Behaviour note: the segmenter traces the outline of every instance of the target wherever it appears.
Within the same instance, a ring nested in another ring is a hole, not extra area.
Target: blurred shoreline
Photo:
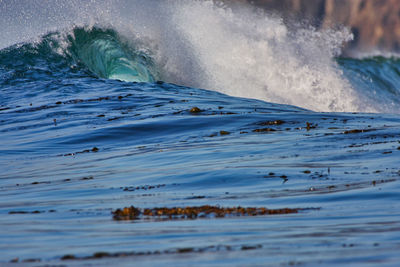
[[[286,22],[295,21],[305,21],[318,28],[328,28],[342,26],[348,27],[354,35],[354,40],[347,44],[344,50],[344,54],[365,53],[372,53],[376,51],[385,52],[400,52],[400,1],[396,0],[291,0],[238,0],[241,2],[248,2],[269,12],[280,14]]]

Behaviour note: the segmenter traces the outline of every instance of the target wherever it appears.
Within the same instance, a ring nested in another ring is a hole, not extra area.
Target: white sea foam
[[[349,41],[353,37],[346,28],[340,31],[327,30],[322,32],[311,28],[301,28],[290,31],[283,23],[281,19],[272,17],[262,13],[257,13],[248,8],[242,8],[235,10],[216,6],[211,0],[186,4],[179,3],[173,6],[173,22],[182,38],[187,42],[202,72],[200,72],[206,88],[212,88],[227,94],[243,97],[256,98],[274,102],[295,105],[318,111],[354,111],[363,109],[358,97],[347,80],[343,78],[340,70],[333,59],[338,53],[343,42]],[[199,75],[195,72],[185,73],[185,76]]]

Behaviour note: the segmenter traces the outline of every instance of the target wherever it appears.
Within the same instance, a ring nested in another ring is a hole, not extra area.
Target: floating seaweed
[[[14,211],[10,211],[7,213],[11,215],[18,214],[37,214],[44,213],[47,211],[41,211],[37,210],[31,211],[25,211],[18,210]],[[56,212],[56,210],[50,209],[52,210],[48,210],[47,212],[52,213]]]
[[[284,121],[280,120],[275,120],[273,121],[266,121],[258,123],[256,124],[261,125],[281,125],[285,123]]]
[[[191,108],[189,112],[192,113],[199,113],[203,111],[201,109],[197,107],[192,107],[194,108]]]
[[[354,129],[352,130],[344,131],[343,134],[350,134],[361,133],[373,131],[376,129]]]
[[[273,132],[277,130],[270,128],[259,128],[261,129],[256,129],[252,131],[254,132]]]
[[[307,122],[306,123],[306,127],[307,131],[311,131],[309,130],[314,129],[318,126],[318,124],[314,124]]]
[[[148,208],[142,209],[132,206],[121,209],[118,209],[112,212],[114,220],[135,220],[142,217],[147,218],[157,218],[180,219],[189,219],[204,218],[208,216],[222,217],[231,216],[257,216],[264,215],[287,214],[296,213],[303,209],[295,208],[269,209],[264,207],[255,208],[257,207],[227,207],[227,208],[216,206],[205,205],[203,206],[194,207],[188,206],[189,207],[157,208]]]
[[[157,185],[151,185],[137,186],[136,187],[134,186],[122,187],[120,188],[124,190],[122,191],[130,191],[145,190],[149,190],[164,187],[167,185],[165,184],[159,184]],[[176,185],[175,183],[174,185]]]
[[[57,156],[74,156],[78,154],[88,153],[92,152],[94,153],[99,151],[99,148],[95,147],[91,148],[93,149],[87,149],[85,150],[72,153],[62,154]]]

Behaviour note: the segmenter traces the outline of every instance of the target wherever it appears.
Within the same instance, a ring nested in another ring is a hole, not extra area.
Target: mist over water
[[[300,26],[288,28],[278,16],[265,13],[252,7],[236,5],[231,7],[216,1],[181,1],[177,0],[165,1],[140,0],[132,1],[114,0],[116,1],[90,1],[82,3],[78,1],[22,1],[0,2],[2,13],[1,24],[6,37],[0,42],[0,48],[22,42],[40,42],[40,36],[50,32],[58,32],[61,51],[58,53],[65,53],[70,44],[65,36],[72,35],[75,27],[112,29],[119,35],[118,39],[133,50],[143,53],[154,62],[160,80],[171,83],[217,91],[234,96],[259,99],[271,102],[293,105],[316,111],[363,112],[397,112],[399,104],[394,101],[388,104],[370,97],[374,92],[365,92],[365,79],[361,81],[354,79],[350,82],[334,58],[339,56],[343,44],[353,38],[348,29],[330,30],[319,30],[306,26]],[[105,77],[130,81],[129,75],[121,74]]]

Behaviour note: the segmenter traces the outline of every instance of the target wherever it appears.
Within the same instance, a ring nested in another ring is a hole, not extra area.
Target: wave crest
[[[113,30],[109,29],[103,30],[99,28],[95,28],[88,30],[81,28],[75,28],[72,34],[68,36],[70,43],[68,50],[76,61],[83,63],[87,68],[98,76],[104,78],[115,79],[132,82],[153,82],[158,78],[151,58],[139,49],[131,47],[126,43],[122,41],[119,35]]]
[[[40,66],[55,74],[61,72],[68,73],[73,66],[78,66],[82,69],[89,71],[97,77],[109,79],[114,79],[131,82],[153,82],[158,79],[158,75],[152,59],[148,54],[133,45],[123,41],[122,37],[117,34],[117,32],[111,29],[104,29],[96,27],[89,28],[75,27],[71,31],[50,33],[41,38],[40,41],[16,45],[2,50],[0,55],[3,65],[9,65],[9,69],[16,69],[20,70],[29,69],[40,69]],[[18,58],[17,62],[14,58]]]

